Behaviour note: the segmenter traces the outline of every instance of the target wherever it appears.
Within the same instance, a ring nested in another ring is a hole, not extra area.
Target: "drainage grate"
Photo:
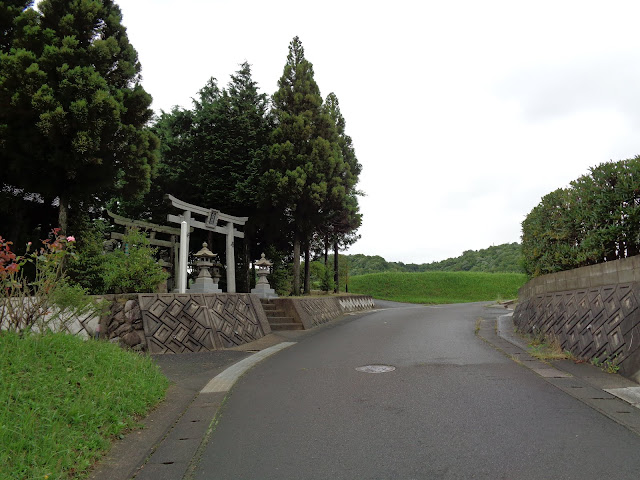
[[[397,368],[389,365],[367,365],[365,366],[357,367],[356,370],[361,372],[370,373],[385,373],[393,371]]]

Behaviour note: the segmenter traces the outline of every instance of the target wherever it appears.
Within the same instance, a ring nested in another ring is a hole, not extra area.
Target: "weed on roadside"
[[[614,374],[618,373],[620,367],[617,363],[618,353],[612,357],[608,357],[602,361],[595,357],[591,360],[591,364],[599,368],[607,373]]]
[[[567,350],[563,350],[559,341],[556,337],[550,336],[546,336],[541,332],[537,332],[536,334],[530,335],[525,334],[521,335],[525,340],[529,347],[529,353],[534,357],[540,360],[544,361],[568,359],[575,359],[575,356]]]

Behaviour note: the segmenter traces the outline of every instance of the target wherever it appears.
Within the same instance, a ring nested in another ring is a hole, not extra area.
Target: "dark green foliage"
[[[463,252],[462,256],[422,265],[408,264],[404,266],[405,271],[466,271],[496,273],[524,273],[522,251],[521,245],[517,243],[512,243],[488,247],[477,251],[469,250]]]
[[[81,222],[76,222],[73,226],[73,231],[76,237],[76,254],[73,258],[69,260],[67,267],[67,274],[70,280],[86,289],[89,294],[101,294],[106,293],[106,289],[103,274],[106,255],[104,251],[104,242],[106,235],[109,230],[109,226],[103,221],[99,220],[92,222],[85,216]]]
[[[268,164],[262,183],[262,202],[272,206],[282,212],[293,238],[294,294],[299,294],[299,276],[301,245],[308,258],[313,236],[317,232],[323,240],[332,232],[333,225],[350,223],[349,232],[360,225],[356,205],[354,188],[360,168],[354,154],[350,139],[344,135],[344,120],[340,115],[337,99],[334,94],[324,106],[314,75],[313,66],[304,56],[304,50],[299,38],[295,37],[290,44],[288,57],[277,90],[273,96],[273,111],[275,126],[268,158]],[[305,292],[309,291],[309,281],[305,278]]]
[[[111,0],[44,0],[38,4],[39,10],[25,9],[25,2],[4,2],[0,4],[0,20],[4,26],[0,56],[0,160],[3,165],[3,184],[28,192],[38,193],[46,204],[59,197],[61,228],[67,228],[67,209],[106,200],[116,192],[126,197],[140,195],[149,189],[151,173],[156,161],[158,140],[145,126],[151,117],[151,98],[139,84],[140,65],[135,51],[128,40],[119,7]]]
[[[360,254],[356,254],[352,255],[341,255],[340,260],[345,259],[349,264],[349,275],[359,275],[371,273],[392,272],[401,272],[405,270],[398,264],[394,262],[387,262],[382,256],[371,256]]]
[[[373,273],[390,272],[414,272],[437,271],[465,271],[495,273],[523,273],[521,246],[517,243],[512,243],[494,246],[476,251],[470,250],[464,252],[461,256],[427,264],[405,264],[401,262],[388,262],[380,256],[369,256],[360,254],[350,255],[340,255],[340,263],[348,262],[349,274],[351,276]]]
[[[640,251],[640,155],[632,159],[604,163],[590,169],[590,173],[572,182],[569,188],[557,190],[543,197],[539,205],[530,212],[522,224],[522,240],[525,268],[528,274],[536,276],[637,255]]]
[[[267,96],[259,93],[257,85],[251,78],[250,64],[244,63],[236,74],[232,76],[227,89],[220,90],[213,78],[200,90],[192,110],[175,109],[169,114],[163,113],[153,129],[162,140],[162,152],[156,189],[161,194],[170,193],[181,199],[195,204],[218,209],[226,213],[239,216],[249,216],[255,212],[257,200],[257,177],[267,149],[270,130],[267,114]]]
[[[290,262],[290,257],[284,252],[279,251],[269,245],[266,250],[266,257],[270,259],[273,263],[272,272],[268,277],[269,284],[279,296],[287,296],[291,294],[293,281],[292,269]]]

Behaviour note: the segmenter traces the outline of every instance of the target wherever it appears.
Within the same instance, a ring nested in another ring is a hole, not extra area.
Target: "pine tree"
[[[44,0],[38,5],[39,9],[25,8],[32,2],[12,2],[1,5],[3,32],[0,59],[0,161],[6,168],[3,182],[15,188],[38,193],[46,200],[59,199],[59,225],[66,230],[68,207],[98,199],[105,200],[117,192],[126,196],[140,195],[149,189],[151,173],[157,158],[158,140],[145,126],[152,116],[151,98],[140,85],[140,65],[135,51],[128,39],[119,7],[111,0]],[[7,13],[13,15],[12,19],[5,18]]]

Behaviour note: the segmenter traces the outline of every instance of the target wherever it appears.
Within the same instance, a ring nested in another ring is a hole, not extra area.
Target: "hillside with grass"
[[[457,272],[421,272],[417,273],[397,272],[387,272],[354,276],[349,279],[349,293],[366,294],[378,299],[409,303],[432,304],[462,303],[484,301],[497,301],[517,298],[518,289],[528,280],[526,274],[510,273]]]
[[[113,440],[122,436],[137,425],[137,420],[164,398],[168,382],[150,358],[136,353],[125,351],[118,346],[104,341],[84,341],[76,337],[60,333],[22,335],[5,331],[0,334],[0,431],[0,479],[58,479],[85,478],[93,466],[109,449]]]
[[[402,262],[389,262],[380,256],[369,256],[360,254],[350,255],[340,255],[341,260],[347,258],[349,265],[349,274],[354,276],[373,273],[390,272],[460,271],[499,273],[524,273],[521,244],[516,243],[493,246],[476,251],[472,250],[465,251],[460,256],[426,264],[406,264]]]

